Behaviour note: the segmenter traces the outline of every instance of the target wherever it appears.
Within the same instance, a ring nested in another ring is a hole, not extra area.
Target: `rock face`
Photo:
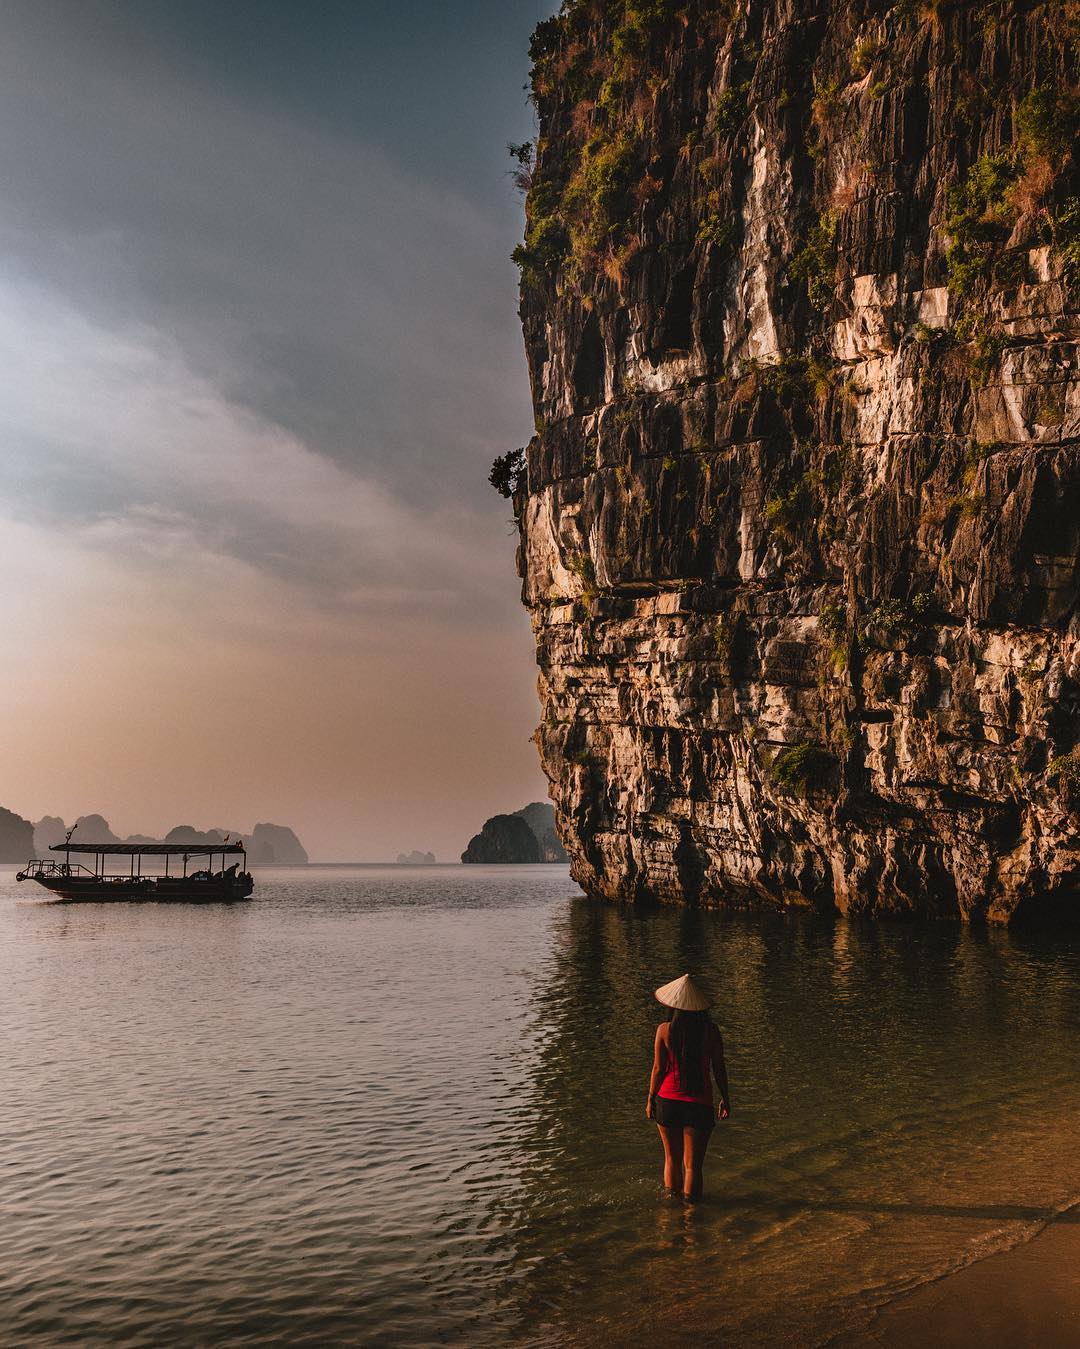
[[[548,803],[535,802],[509,815],[496,815],[486,822],[481,833],[473,838],[461,858],[462,862],[565,863],[569,859],[556,832],[554,808]],[[506,821],[519,821],[524,823],[532,836],[532,844],[517,825]]]
[[[535,802],[513,813],[525,820],[534,834],[540,847],[540,860],[544,862],[557,863],[567,863],[568,856],[557,834],[554,807],[548,802]]]
[[[190,825],[179,825],[170,830],[162,840],[147,835],[131,834],[123,841],[130,844],[149,844],[160,842],[172,844],[217,845],[227,836],[234,842],[243,842],[249,853],[249,861],[263,865],[308,865],[308,856],[292,828],[270,824],[257,824],[250,836],[235,830],[215,829],[201,831]],[[33,826],[33,854],[39,857],[48,857],[50,844],[64,841],[65,827],[62,818],[46,816]],[[72,842],[121,842],[102,815],[79,816]]]
[[[480,834],[473,837],[461,858],[462,863],[537,863],[542,860],[539,842],[526,821],[519,815],[496,815],[487,820]]]
[[[213,845],[221,842],[224,837],[224,831],[215,830],[207,831],[200,831],[189,825],[181,825],[173,828],[165,836],[163,842],[170,844],[178,844],[189,843],[195,845]],[[238,834],[233,837],[239,841]]]
[[[1077,381],[1080,184],[1072,152],[1077,128],[1077,8],[1072,4],[750,0],[728,3],[580,0],[536,30],[533,81],[540,131],[521,249],[522,315],[538,429],[514,493],[523,594],[535,627],[543,718],[536,738],[576,880],[591,894],[629,900],[798,903],[845,911],[1002,920],[1042,912],[1065,917],[1080,909],[1080,616],[1080,385]]]
[[[63,842],[66,831],[66,825],[60,817],[46,816],[33,824],[33,836],[34,856],[38,858],[49,858],[49,849],[54,844]]]
[[[0,808],[0,862],[7,863],[15,862],[24,863],[34,855],[34,828],[33,824],[7,809]]]
[[[107,821],[101,814],[91,814],[78,817],[74,827],[73,842],[120,843],[120,839],[111,829]]]
[[[260,823],[255,825],[248,845],[249,859],[254,864],[301,866],[308,866],[308,856],[294,832],[289,827]]]

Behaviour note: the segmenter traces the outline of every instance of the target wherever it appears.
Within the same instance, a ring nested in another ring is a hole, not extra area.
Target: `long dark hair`
[[[669,1018],[669,1045],[671,1054],[675,1061],[680,1088],[685,1092],[696,1094],[704,1092],[707,1077],[706,1050],[713,1023],[708,1011],[685,1011],[674,1009]]]

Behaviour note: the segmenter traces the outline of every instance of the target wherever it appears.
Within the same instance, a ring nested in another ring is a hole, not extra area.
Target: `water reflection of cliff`
[[[653,1325],[669,1291],[688,1282],[703,1299],[722,1295],[735,1325],[752,1298],[773,1295],[785,1305],[785,1279],[803,1283],[808,1307],[827,1306],[829,1263],[879,1232],[879,1247],[908,1272],[921,1244],[928,1260],[970,1224],[1020,1221],[1055,1199],[1054,1161],[1033,1151],[1013,1168],[991,1163],[1010,1135],[1010,1114],[1024,1102],[1048,1112],[1077,1073],[1075,1032],[1080,1023],[1077,949],[1059,941],[946,926],[919,930],[785,915],[726,915],[689,909],[644,912],[575,901],[557,916],[551,955],[535,981],[530,1089],[519,1104],[520,1188],[507,1201],[519,1251],[521,1315],[530,1325],[573,1336],[583,1314],[597,1334],[625,1334],[638,1317]],[[717,996],[716,1016],[727,1041],[736,1117],[715,1136],[706,1175],[715,1201],[690,1217],[659,1195],[658,1147],[644,1110],[653,1029],[663,1013],[652,999],[653,988],[688,969],[702,976]],[[908,1242],[907,1229],[934,1219],[939,1238]]]

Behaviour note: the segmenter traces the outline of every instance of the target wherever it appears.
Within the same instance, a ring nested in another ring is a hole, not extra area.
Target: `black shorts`
[[[710,1133],[715,1126],[715,1110],[711,1104],[673,1100],[657,1096],[654,1100],[654,1121],[666,1128],[690,1128]]]

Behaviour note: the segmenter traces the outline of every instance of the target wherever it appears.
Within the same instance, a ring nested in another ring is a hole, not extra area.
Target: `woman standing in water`
[[[721,1034],[708,1014],[710,1000],[688,974],[656,990],[654,997],[671,1011],[669,1019],[657,1028],[646,1115],[657,1123],[665,1151],[664,1187],[690,1201],[698,1201],[702,1193],[704,1157],[715,1122],[711,1079],[714,1075],[720,1092],[715,1117],[724,1121],[730,1115],[730,1098]]]

